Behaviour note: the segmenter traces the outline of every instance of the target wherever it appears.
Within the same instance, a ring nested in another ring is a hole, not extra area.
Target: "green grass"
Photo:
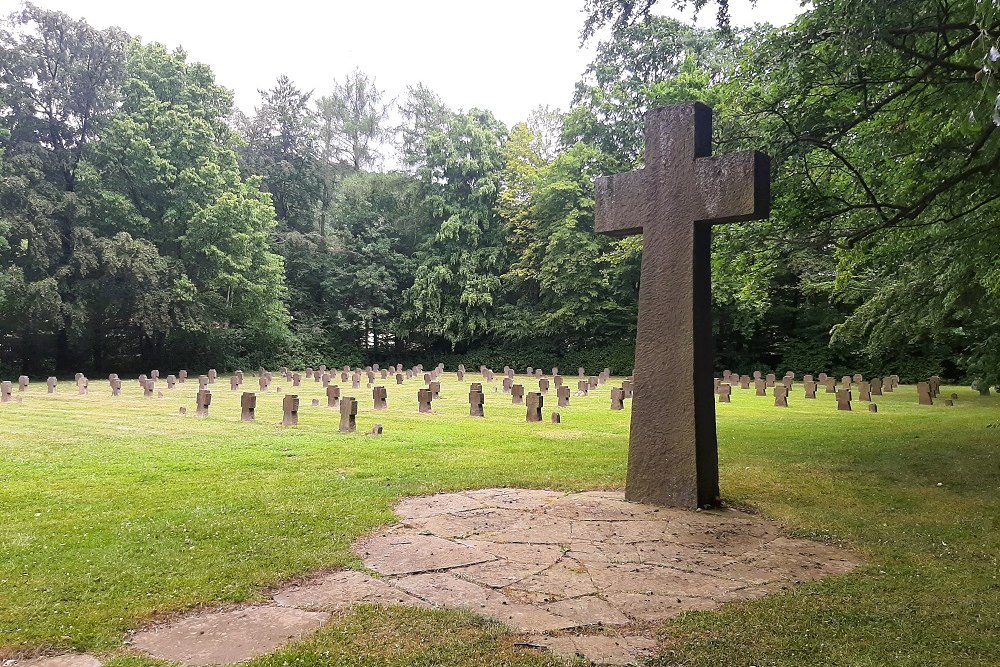
[[[143,399],[135,381],[126,382],[124,396],[112,400],[106,382],[94,379],[89,397],[77,397],[72,383],[62,383],[54,397],[36,382],[22,403],[0,405],[0,657],[41,650],[87,650],[114,657],[113,667],[150,663],[118,649],[126,632],[155,616],[207,603],[263,599],[263,590],[291,576],[319,568],[358,565],[348,547],[360,534],[394,520],[391,507],[400,496],[470,488],[513,486],[573,489],[622,488],[625,470],[628,412],[609,411],[609,385],[561,410],[563,424],[535,424],[524,423],[524,409],[500,394],[486,394],[486,420],[468,418],[467,387],[446,374],[434,416],[416,413],[417,380],[389,388],[389,412],[371,412],[370,390],[346,391],[359,398],[358,434],[339,434],[337,412],[308,405],[323,394],[319,384],[303,381],[299,428],[279,427],[281,392],[259,397],[257,424],[239,423],[239,395],[220,377],[208,419],[178,416],[180,404],[194,413],[195,380],[159,399]],[[718,407],[723,494],[730,503],[755,508],[802,535],[842,542],[860,551],[870,564],[853,574],[803,585],[784,594],[728,606],[719,612],[691,614],[657,628],[665,650],[658,665],[1000,665],[1000,400],[953,387],[960,397],[955,406],[918,407],[912,386],[879,398],[880,413],[835,411],[832,394],[805,402],[797,386],[787,410],[735,389],[732,404]],[[363,608],[334,622],[315,637],[254,664],[542,665],[552,659],[513,650],[514,638],[498,626],[461,613]],[[381,437],[363,435],[376,421],[386,427]]]

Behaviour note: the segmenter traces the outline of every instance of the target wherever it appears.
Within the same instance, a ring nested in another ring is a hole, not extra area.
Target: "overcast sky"
[[[592,47],[580,50],[578,35],[584,19],[581,10],[585,0],[504,0],[490,3],[465,0],[286,0],[266,2],[259,0],[34,0],[35,4],[83,18],[99,28],[116,25],[146,40],[185,48],[190,58],[211,65],[219,83],[234,90],[237,106],[250,113],[259,100],[258,89],[270,87],[276,78],[285,73],[301,88],[325,95],[332,83],[357,67],[374,77],[389,98],[401,95],[407,86],[422,81],[454,108],[488,108],[509,126],[525,118],[539,104],[566,109],[577,80],[592,57]],[[734,24],[747,25],[756,21],[786,24],[801,10],[800,0],[762,0],[752,9],[748,0],[731,0]],[[21,5],[19,0],[0,0],[0,13],[6,15]],[[710,24],[714,19],[714,7],[702,14],[699,23]],[[659,0],[664,11],[670,0]]]

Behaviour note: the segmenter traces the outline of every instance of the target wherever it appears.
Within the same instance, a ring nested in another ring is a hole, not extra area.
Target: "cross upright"
[[[712,109],[697,102],[650,110],[646,115],[645,142],[645,169],[596,179],[595,231],[616,236],[643,233],[643,239],[626,496],[631,501],[681,507],[716,506],[720,500],[717,442],[713,388],[714,351],[711,310],[711,225],[766,218],[770,208],[770,161],[766,155],[752,151],[712,157]]]

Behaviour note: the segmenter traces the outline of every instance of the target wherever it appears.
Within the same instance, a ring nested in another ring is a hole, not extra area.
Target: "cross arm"
[[[715,224],[737,222],[767,218],[770,213],[770,158],[764,154],[753,150],[716,157],[703,157],[695,160],[695,181],[701,197],[702,212],[697,219]]]
[[[651,219],[653,203],[649,195],[645,169],[616,175],[597,177],[595,185],[595,232],[618,237],[641,233],[644,227]]]

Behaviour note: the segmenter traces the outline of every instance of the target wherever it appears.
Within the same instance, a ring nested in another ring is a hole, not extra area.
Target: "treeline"
[[[697,30],[667,18],[616,14],[616,2],[600,2],[591,18],[615,23],[578,85],[569,111],[541,109],[510,129],[485,110],[455,109],[419,83],[391,104],[370,76],[356,71],[322,93],[303,90],[284,77],[268,89],[252,115],[242,115],[207,66],[188,62],[186,54],[29,5],[11,17],[0,50],[0,369],[37,373],[188,367],[297,367],[381,362],[610,367],[618,373],[630,370],[642,238],[613,240],[593,234],[593,178],[640,166],[642,113],[652,106],[699,99],[718,109],[718,151],[760,146],[775,155],[774,214],[769,222],[717,228],[713,267],[719,367],[961,377],[997,384],[1000,349],[997,249],[998,151],[990,64],[996,17],[977,14],[982,3],[822,1],[788,29],[740,32]]]

